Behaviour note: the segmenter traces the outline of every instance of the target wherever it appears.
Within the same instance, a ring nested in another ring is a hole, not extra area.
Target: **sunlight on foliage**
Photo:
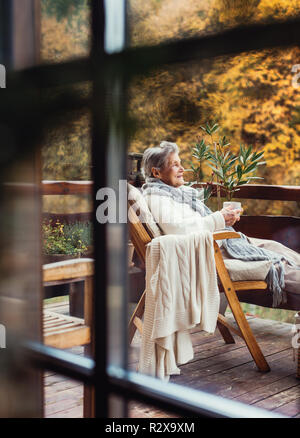
[[[258,150],[263,150],[268,165],[260,170],[259,176],[264,177],[264,183],[300,185],[300,89],[292,86],[292,65],[300,63],[300,49],[295,47],[282,50],[277,48],[242,54],[235,56],[189,63],[156,70],[146,77],[138,77],[132,84],[128,103],[130,115],[137,120],[139,129],[130,140],[130,151],[141,152],[163,140],[177,141],[186,164],[190,159],[190,149],[196,142],[204,121],[218,122],[234,145],[253,145]],[[128,9],[131,46],[155,44],[165,41],[213,33],[241,24],[294,17],[300,13],[300,4],[298,0],[149,0],[128,0]],[[87,54],[89,43],[89,0],[43,0],[42,31],[42,60],[54,62]],[[44,179],[90,179],[90,120],[86,114],[81,114],[74,126],[64,133],[50,133],[44,153]],[[291,207],[281,210],[281,203],[273,203],[271,209],[291,214]],[[299,214],[300,206],[294,206],[294,214]]]
[[[138,120],[140,128],[131,141],[130,151],[141,151],[164,140],[177,142],[182,152],[182,156],[186,163],[190,160],[190,148],[196,143],[200,130],[200,126],[207,121],[220,123],[225,135],[231,139],[233,144],[253,144],[257,149],[264,150],[267,167],[260,169],[259,176],[264,177],[264,183],[296,185],[300,185],[300,89],[292,86],[292,65],[300,63],[300,49],[296,47],[281,50],[277,48],[242,54],[198,63],[192,62],[155,71],[151,76],[138,78],[132,85],[130,109],[131,115]],[[174,0],[150,1],[146,8],[141,0],[130,0],[131,38],[131,45],[153,44],[173,39],[213,33],[238,24],[294,17],[300,13],[300,5],[298,1],[281,0],[212,0],[208,1],[190,0],[182,2]],[[293,214],[300,214],[299,205]]]

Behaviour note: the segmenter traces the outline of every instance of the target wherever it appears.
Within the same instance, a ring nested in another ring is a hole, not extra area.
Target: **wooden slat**
[[[259,290],[264,290],[268,287],[266,282],[264,281],[235,281],[231,283],[233,284],[236,291],[247,290],[254,290],[252,291]]]
[[[136,316],[134,319],[134,321],[133,321],[135,325],[140,333],[141,335],[143,331],[143,324],[141,319]]]
[[[64,279],[56,281],[43,282],[43,285],[48,287],[49,286],[63,285],[64,284],[77,283],[85,280],[85,277],[78,277],[76,278],[72,278]],[[45,265],[48,263],[44,263]]]
[[[43,314],[46,316],[51,316],[51,308],[52,310],[55,309],[61,309],[68,306],[68,303],[64,302],[59,302],[55,303],[48,303],[46,306],[46,313]],[[57,314],[56,310],[55,310],[52,316],[57,316]]]
[[[142,262],[145,263],[146,251],[146,245],[151,242],[151,238],[137,216],[135,212],[131,206],[130,206],[128,210],[129,226],[130,237],[133,244]]]
[[[87,194],[91,194],[93,189],[93,181],[42,181],[42,195],[64,195],[69,194],[76,195]]]
[[[50,322],[55,320],[58,319],[54,317],[49,315],[44,315],[43,318],[44,323]]]
[[[67,260],[63,262],[53,263],[47,265],[43,265],[43,279],[44,283],[46,282],[62,280],[72,278],[76,278],[92,276],[94,273],[94,264],[92,259],[74,259],[74,261],[71,260]]]
[[[85,326],[80,327],[82,328],[69,329],[71,330],[58,331],[49,335],[44,335],[44,341],[45,345],[48,345],[57,348],[62,349],[66,349],[71,348],[75,345],[84,345],[90,343],[91,339],[90,334],[90,328]]]
[[[219,322],[223,324],[223,326],[227,327],[231,331],[242,338],[243,340],[244,338],[240,330],[232,325],[233,324],[229,323],[225,316],[224,316],[220,314],[218,316],[218,322]]]
[[[76,345],[84,345],[91,342],[91,328],[86,326],[83,319],[60,314],[50,311],[45,311],[44,314],[45,319],[43,328],[44,336],[44,343],[50,346],[63,349],[72,347]]]
[[[65,329],[73,329],[78,327],[81,328],[82,326],[82,324],[78,324],[70,322],[65,322],[61,321],[54,325],[53,325],[49,327],[44,327],[44,335],[55,332],[65,332]]]
[[[44,322],[44,330],[47,329],[58,326],[59,325],[66,324],[64,323],[70,324],[74,324],[74,322],[72,321],[66,321],[61,318],[58,318],[53,320],[47,321]]]
[[[128,331],[129,329],[129,344],[131,344],[133,338],[137,327],[134,322],[136,317],[140,319],[142,318],[144,312],[145,304],[145,297],[146,299],[145,291],[144,291],[132,315],[130,319],[129,326]]]
[[[69,320],[67,321],[82,323],[84,319],[76,317],[62,314],[57,312],[48,310],[48,304],[47,306],[47,310],[44,311],[44,316],[51,317],[57,317],[58,319]]]
[[[239,238],[241,237],[237,232],[227,231],[220,231],[213,233],[213,239],[215,240],[219,240],[235,238]]]

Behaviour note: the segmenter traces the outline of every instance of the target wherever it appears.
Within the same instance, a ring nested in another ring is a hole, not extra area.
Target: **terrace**
[[[266,374],[258,372],[244,343],[238,337],[234,345],[224,345],[224,341],[218,332],[213,335],[208,335],[195,329],[192,334],[192,339],[195,356],[193,361],[180,367],[182,375],[172,377],[170,381],[185,386],[197,389],[229,399],[237,400],[243,403],[279,413],[289,417],[300,418],[300,382],[297,376],[297,366],[293,356],[294,352],[291,346],[291,334],[292,324],[272,320],[268,320],[249,315],[247,318],[259,344],[271,368],[271,372]],[[46,418],[83,418],[83,385],[77,382],[52,372],[46,372],[44,379],[45,406],[44,410]],[[166,418],[174,416],[166,411],[132,401],[129,405],[128,417],[135,418]],[[140,339],[137,335],[130,349],[130,355],[129,368],[134,371],[137,364]],[[78,347],[71,350],[74,354],[83,355],[83,347]],[[56,306],[55,311],[63,311],[62,306]],[[66,312],[68,306],[64,305]]]
[[[250,326],[271,368],[271,372],[263,373],[258,371],[249,352],[244,343],[239,337],[235,336],[235,344],[226,345],[219,332],[210,335],[196,328],[191,333],[195,356],[192,361],[180,367],[181,375],[172,377],[170,381],[187,387],[201,390],[223,397],[292,417],[300,417],[300,357],[292,347],[294,317],[296,312],[272,309],[266,309],[248,304],[243,304]],[[83,417],[84,386],[78,383],[49,371],[45,376],[44,383],[45,405],[44,411],[46,417]],[[265,236],[270,239],[275,238],[299,250],[300,218],[284,216],[251,216],[243,215],[238,228],[248,235],[255,237]],[[293,202],[300,200],[300,187],[291,187],[257,185],[244,187],[238,195],[243,199],[261,199],[271,201],[283,200]],[[90,193],[92,182],[51,182],[47,181],[42,184],[42,195],[81,195]],[[63,315],[83,315],[82,289],[72,290],[70,301],[67,296],[60,302],[45,301],[44,310],[57,312]],[[144,271],[138,264],[128,268],[129,284],[129,299],[128,306],[129,312],[133,309],[143,290],[144,284]],[[131,417],[145,417],[152,418],[169,417],[168,412],[131,401],[128,414]],[[129,167],[128,180],[132,183],[141,182],[140,167],[141,154],[129,155]],[[137,332],[129,348],[128,368],[134,372],[137,366],[141,335]],[[73,220],[91,219],[87,213],[82,216],[74,214],[59,215],[59,222],[69,223]],[[84,347],[78,346],[69,350],[78,355],[84,355]],[[47,212],[44,216],[56,220],[56,216]],[[234,321],[229,309],[226,315]],[[264,310],[268,312],[268,319],[263,315]]]

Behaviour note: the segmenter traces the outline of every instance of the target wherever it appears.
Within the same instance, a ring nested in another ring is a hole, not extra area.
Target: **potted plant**
[[[90,222],[82,223],[78,222],[71,224],[64,224],[57,221],[54,223],[51,221],[48,222],[44,221],[42,225],[43,241],[43,249],[44,263],[49,263],[83,256],[90,257],[92,253],[92,226]]]
[[[204,132],[204,138],[198,137],[197,142],[192,149],[192,157],[197,160],[197,164],[191,163],[191,168],[197,183],[203,183],[204,176],[203,169],[204,162],[206,162],[212,170],[210,181],[205,184],[204,189],[204,199],[208,199],[212,195],[214,187],[213,183],[215,182],[216,186],[218,202],[218,207],[220,210],[221,200],[221,187],[228,201],[232,201],[235,192],[239,190],[241,186],[246,184],[253,180],[262,178],[254,175],[258,167],[266,162],[262,161],[263,151],[258,152],[254,151],[252,145],[248,146],[241,144],[237,154],[233,153],[230,147],[230,143],[225,136],[217,137],[216,133],[220,130],[217,123],[211,125],[207,122],[205,125],[200,127]]]

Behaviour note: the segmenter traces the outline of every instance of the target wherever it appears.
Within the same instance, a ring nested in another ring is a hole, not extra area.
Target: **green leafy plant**
[[[44,221],[42,225],[43,241],[43,253],[48,255],[51,254],[62,254],[80,256],[88,251],[92,243],[92,226],[90,222],[82,223],[78,222],[73,224],[63,224],[58,221],[53,224],[52,221],[48,222]]]
[[[42,11],[47,13],[49,15],[55,15],[58,21],[68,16],[71,12],[78,12],[80,9],[90,7],[90,0],[42,0]]]
[[[203,166],[205,161],[212,170],[211,179],[204,187],[204,198],[207,199],[213,192],[213,185],[214,179],[217,184],[217,190],[218,204],[220,204],[220,195],[222,187],[229,202],[233,197],[235,192],[239,190],[241,186],[246,184],[253,180],[263,178],[255,176],[258,166],[266,163],[262,159],[264,152],[260,152],[254,151],[252,145],[248,146],[241,144],[238,153],[234,154],[230,148],[230,143],[226,136],[216,138],[216,134],[219,130],[219,125],[216,123],[212,124],[206,123],[205,126],[201,126],[205,136],[204,138],[198,137],[197,142],[192,149],[192,157],[196,159],[197,164],[191,163],[191,169],[195,178],[198,183],[203,183],[204,179]]]

